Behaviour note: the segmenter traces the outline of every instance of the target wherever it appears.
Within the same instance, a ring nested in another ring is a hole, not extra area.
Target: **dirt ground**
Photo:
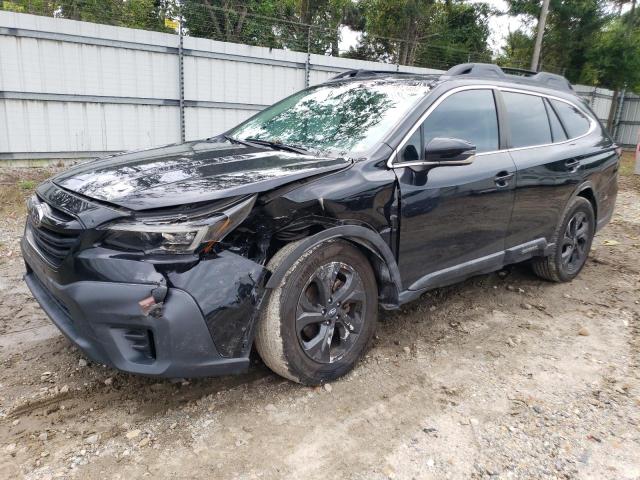
[[[625,160],[616,213],[612,223],[597,235],[590,260],[577,280],[567,285],[539,281],[525,264],[432,292],[397,312],[382,313],[374,345],[353,373],[324,388],[306,388],[284,380],[269,372],[258,360],[247,375],[212,379],[159,381],[129,375],[89,362],[53,328],[22,282],[23,267],[17,245],[24,220],[23,200],[37,182],[51,172],[39,170],[8,171],[0,174],[0,340],[0,478],[97,478],[336,479],[549,478],[640,479],[640,177],[631,175],[631,158]]]

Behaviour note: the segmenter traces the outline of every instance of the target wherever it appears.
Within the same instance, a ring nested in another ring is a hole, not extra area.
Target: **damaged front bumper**
[[[193,377],[242,373],[248,369],[255,320],[264,291],[266,268],[232,252],[222,252],[217,256],[184,264],[173,262],[156,264],[148,259],[125,256],[118,252],[98,247],[83,250],[56,269],[51,269],[24,235],[21,246],[27,270],[25,279],[35,298],[59,329],[92,360],[131,373],[163,377]],[[153,308],[144,307],[155,290],[166,293]]]

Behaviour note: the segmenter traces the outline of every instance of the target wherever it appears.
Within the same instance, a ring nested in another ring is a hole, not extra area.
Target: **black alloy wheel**
[[[275,254],[268,264],[268,269],[273,272],[286,270],[279,286],[270,291],[261,310],[261,317],[257,326],[255,342],[256,349],[267,366],[280,375],[302,384],[315,385],[334,380],[350,371],[365,351],[374,333],[378,314],[378,288],[374,272],[368,259],[359,248],[348,241],[335,239],[311,247],[301,255],[293,253],[300,242],[288,244]]]
[[[588,252],[587,248],[590,244],[591,227],[585,211],[577,211],[570,219],[566,226],[561,246],[561,251],[562,265],[567,273],[571,274],[579,270],[586,259]]]
[[[342,358],[356,343],[361,331],[363,319],[362,312],[365,307],[366,297],[362,280],[352,266],[335,261],[319,267],[313,274],[300,294],[296,314],[296,332],[302,349],[309,358],[320,363],[332,363]]]
[[[595,232],[596,218],[592,204],[586,198],[577,196],[570,201],[549,243],[548,255],[532,259],[533,270],[539,277],[556,282],[565,282],[570,281],[577,276],[584,266],[587,260]]]

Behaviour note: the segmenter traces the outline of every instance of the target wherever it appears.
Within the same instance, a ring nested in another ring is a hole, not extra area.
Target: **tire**
[[[307,385],[316,385],[331,381],[345,374],[351,370],[365,351],[374,333],[378,311],[378,291],[374,273],[368,260],[359,250],[344,240],[331,240],[307,250],[286,272],[279,286],[271,290],[264,302],[256,333],[255,346],[264,363],[274,372],[290,380]],[[268,264],[268,269],[274,272],[299,243],[294,243],[286,246],[277,253]],[[337,305],[342,297],[343,303]]]
[[[534,259],[532,264],[535,274],[544,279],[555,282],[569,282],[577,276],[585,265],[592,243],[595,232],[595,215],[591,203],[583,197],[576,197],[569,204],[560,223],[557,228],[551,241],[553,245],[549,256]]]

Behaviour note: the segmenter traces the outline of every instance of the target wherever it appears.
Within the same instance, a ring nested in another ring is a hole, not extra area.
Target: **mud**
[[[23,265],[17,248],[25,213],[20,206],[3,205],[4,222],[0,244],[0,478],[164,478],[273,479],[607,478],[627,479],[640,478],[640,183],[637,177],[624,177],[613,222],[597,235],[590,260],[577,280],[569,284],[553,284],[537,279],[525,264],[432,292],[397,312],[382,313],[376,338],[368,354],[352,373],[327,388],[304,388],[270,373],[257,358],[247,375],[211,379],[160,381],[132,376],[87,361],[49,322],[22,281]]]

